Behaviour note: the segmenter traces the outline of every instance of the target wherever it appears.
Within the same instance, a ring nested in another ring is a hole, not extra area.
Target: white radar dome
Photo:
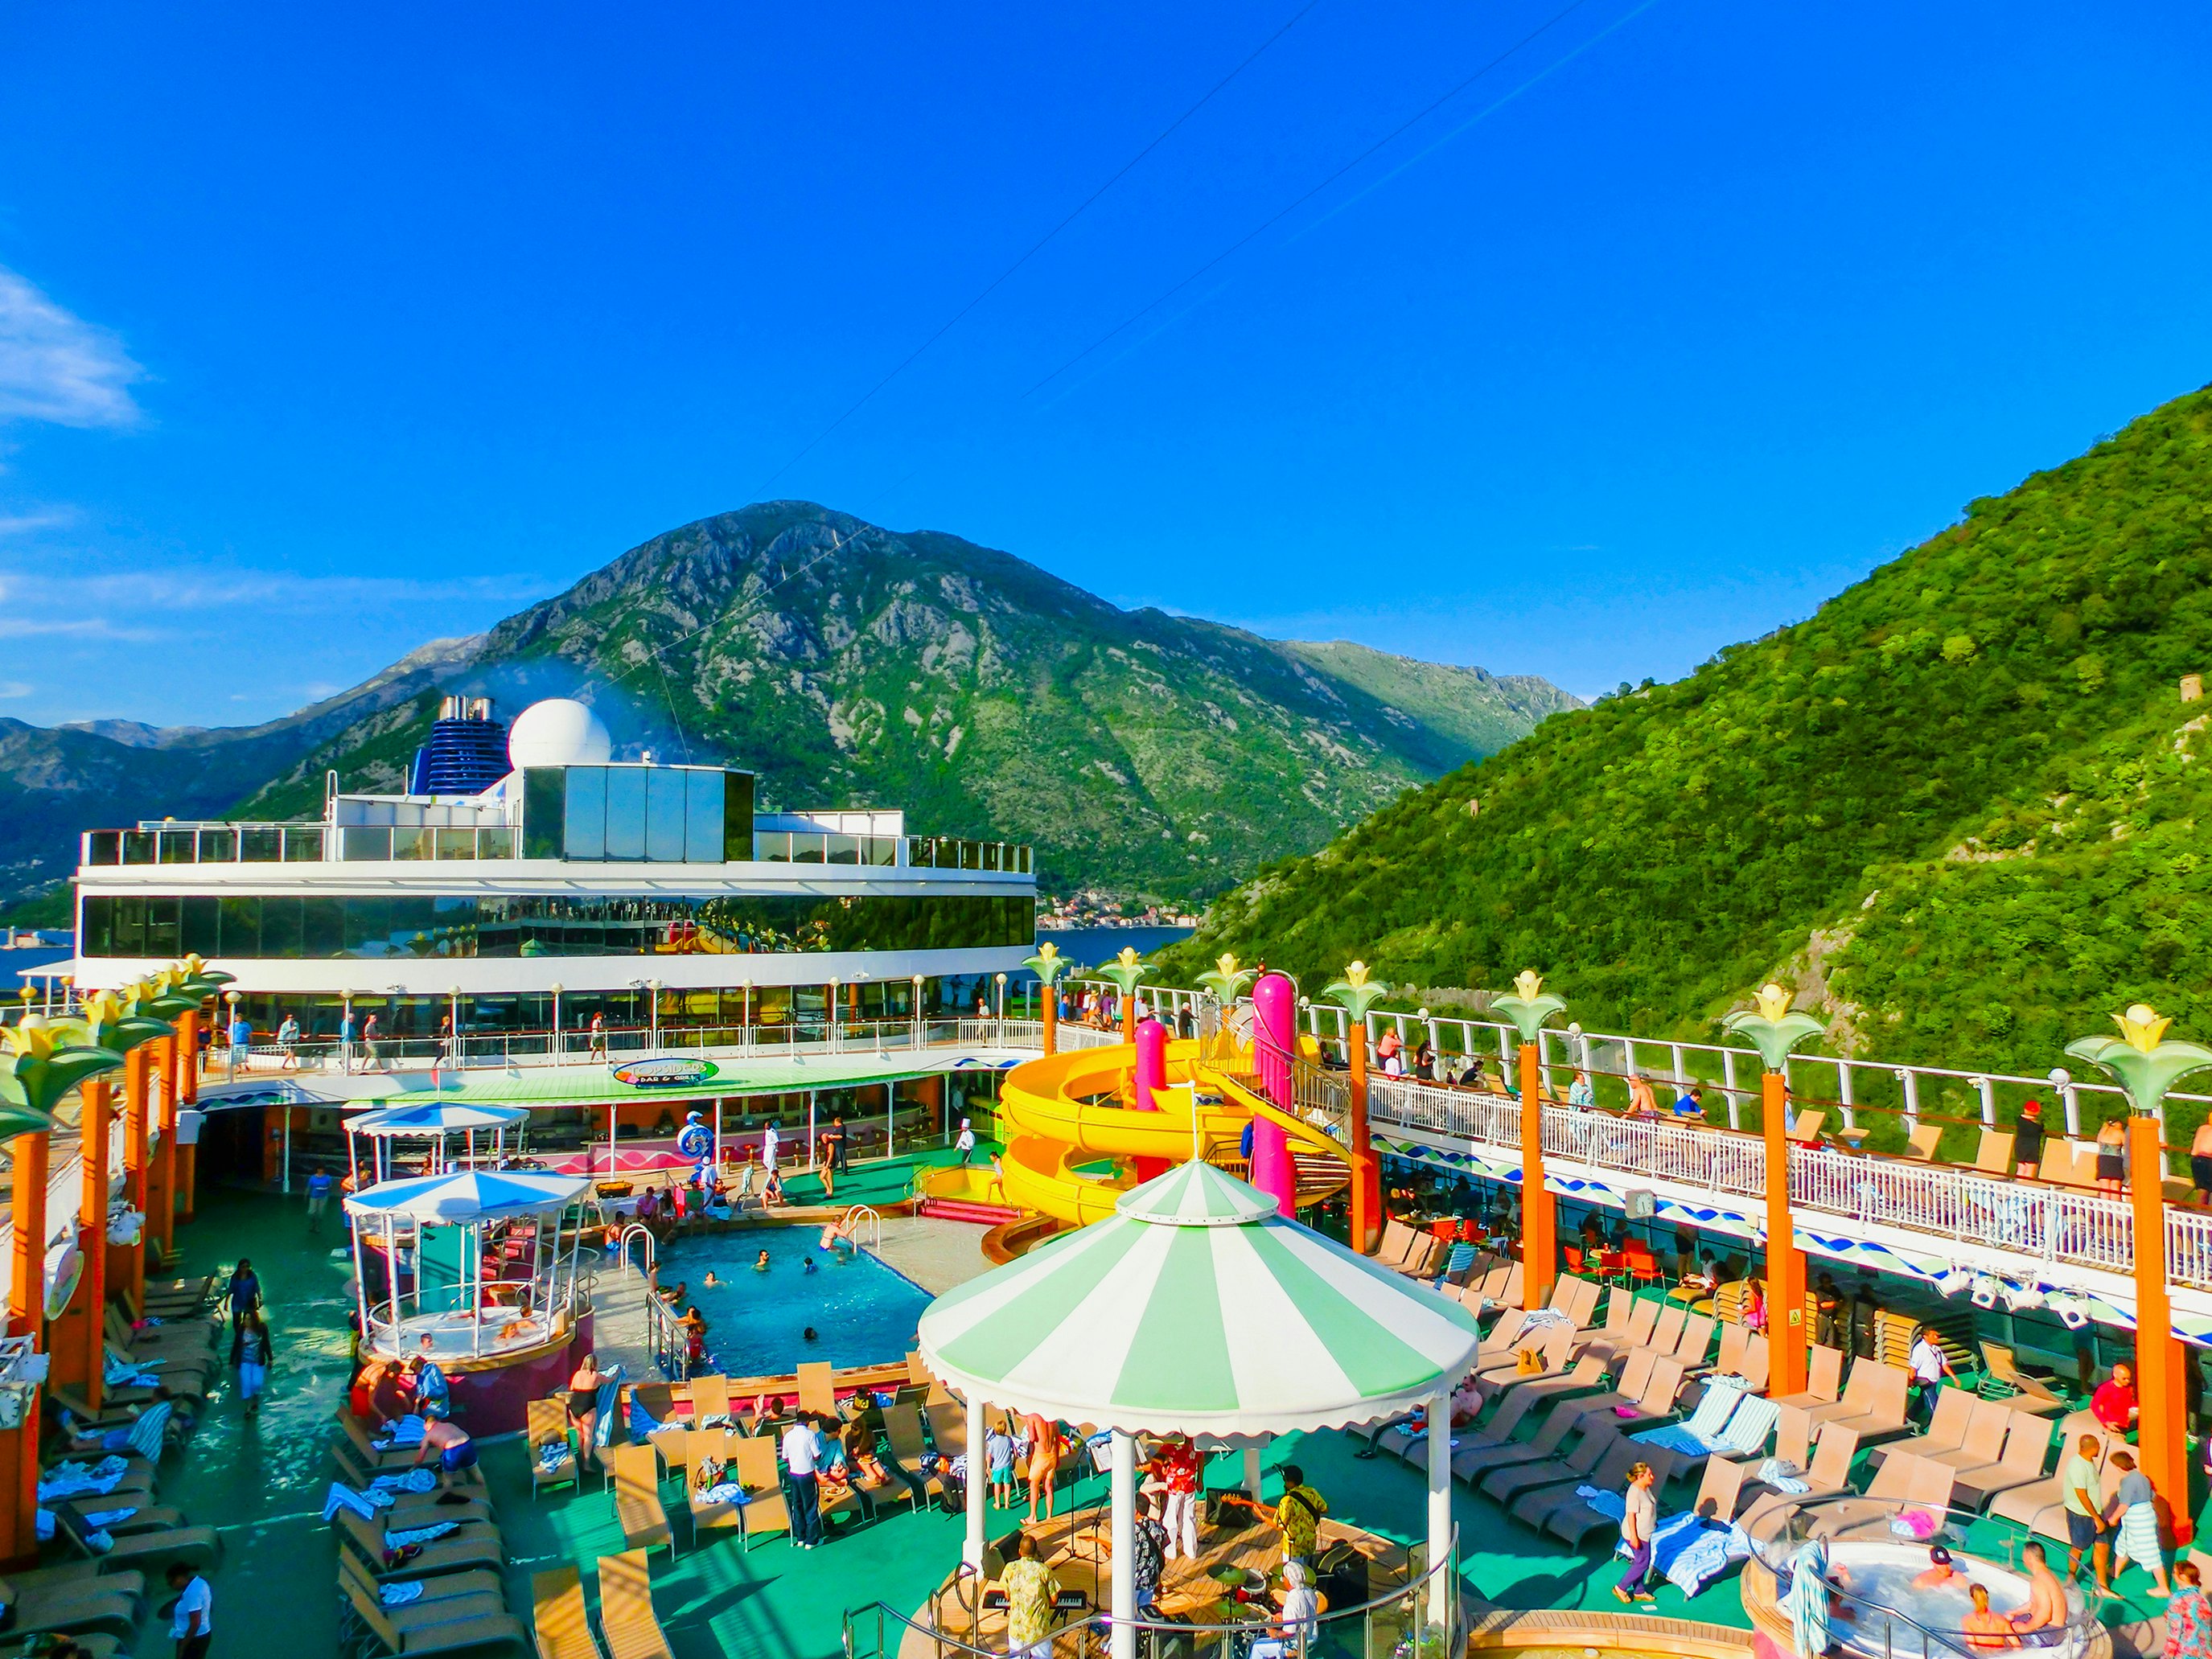
[[[603,722],[589,707],[571,699],[549,699],[530,705],[514,721],[508,738],[509,763],[515,769],[599,764],[610,761],[612,747],[611,734]]]

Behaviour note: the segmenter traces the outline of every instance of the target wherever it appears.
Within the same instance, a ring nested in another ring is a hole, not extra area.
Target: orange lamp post
[[[1060,955],[1056,944],[1048,941],[1024,963],[1036,974],[1042,986],[1042,1050],[1048,1057],[1056,1052],[1058,981],[1073,965],[1071,960]]]
[[[1807,1262],[1796,1243],[1789,1189],[1788,1089],[1783,1068],[1792,1048],[1823,1031],[1821,1022],[1808,1014],[1791,1010],[1792,994],[1771,982],[1758,993],[1755,1009],[1734,1012],[1722,1022],[1729,1031],[1749,1039],[1762,1058],[1762,1126],[1765,1171],[1766,1275],[1771,1359],[1771,1391],[1778,1396],[1802,1392],[1807,1384],[1811,1333],[1806,1328]]]
[[[1150,971],[1133,948],[1124,946],[1114,961],[1102,967],[1100,971],[1115,984],[1121,994],[1123,1039],[1133,1050],[1137,1030],[1136,993],[1138,986]]]
[[[1558,1272],[1557,1207],[1546,1181],[1542,1139],[1540,1032],[1547,1018],[1565,1011],[1564,1000],[1541,991],[1542,977],[1531,969],[1516,975],[1514,993],[1492,999],[1492,1006],[1512,1022],[1521,1040],[1518,1051],[1522,1124],[1522,1252],[1524,1308],[1533,1311],[1547,1304]]]
[[[2190,1543],[2195,1516],[2189,1501],[2189,1467],[2185,1383],[2187,1361],[2181,1343],[2173,1336],[2164,1189],[2165,1164],[2159,1109],[2166,1093],[2184,1077],[2212,1066],[2212,1050],[2190,1042],[2163,1040],[2170,1022],[2147,1005],[2136,1004],[2114,1018],[2122,1036],[2082,1038],[2067,1045],[2067,1054],[2097,1065],[2114,1078],[2127,1095],[2131,1109],[2127,1138],[2131,1196],[2136,1307],[2136,1370],[2139,1401],[2138,1462],[2169,1511],[2179,1548]]]
[[[1344,978],[1326,987],[1322,995],[1342,1007],[1347,1018],[1348,1108],[1346,1139],[1351,1156],[1351,1243],[1358,1251],[1370,1255],[1379,1247],[1383,1227],[1378,1162],[1372,1151],[1369,1105],[1367,1020],[1371,1006],[1387,992],[1387,982],[1371,980],[1365,963],[1356,961],[1347,966]]]

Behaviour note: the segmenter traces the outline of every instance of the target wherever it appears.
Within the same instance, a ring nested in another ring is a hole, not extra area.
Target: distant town
[[[1039,897],[1036,927],[1040,932],[1108,927],[1195,927],[1200,920],[1197,915],[1170,907],[1121,899],[1095,890],[1081,890],[1065,898]]]

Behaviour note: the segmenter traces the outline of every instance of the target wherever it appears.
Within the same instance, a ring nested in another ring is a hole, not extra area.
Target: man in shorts
[[[2085,1433],[2079,1437],[2075,1452],[2063,1462],[2061,1472],[2062,1493],[2069,1542],[2069,1580],[2078,1575],[2084,1552],[2090,1552],[2095,1580],[2100,1591],[2110,1593],[2110,1548],[2102,1519],[2104,1503],[2095,1462],[2104,1449],[2097,1435]]]
[[[477,1466],[477,1451],[469,1433],[450,1419],[434,1419],[426,1420],[424,1434],[413,1461],[418,1466],[428,1461],[434,1452],[439,1469],[437,1504],[468,1502],[465,1496],[453,1489],[464,1472]]]
[[[333,1178],[328,1171],[319,1168],[310,1175],[307,1182],[307,1231],[311,1233],[319,1233],[321,1219],[327,1207],[334,1184]]]

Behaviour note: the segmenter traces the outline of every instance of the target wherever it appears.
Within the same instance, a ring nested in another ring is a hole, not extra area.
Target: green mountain
[[[2177,1017],[2177,1030],[2212,1038],[2212,748],[2206,702],[2184,702],[2185,677],[2212,670],[2212,391],[2162,406],[2074,461],[1967,507],[1962,521],[1875,571],[1801,623],[1723,651],[1688,677],[1547,720],[1528,738],[1393,802],[1314,855],[1276,862],[1223,899],[1168,966],[1186,973],[1224,948],[1292,970],[1313,989],[1358,957],[1396,984],[1501,988],[1519,969],[1536,967],[1589,1027],[1709,1035],[1712,1018],[1768,976],[1795,977],[1803,1002],[1826,1011],[1835,1041],[1898,1059],[1948,1059],[2039,1073],[2060,1061],[2068,1037],[2111,1030],[2110,1013],[2140,998]]]
[[[1407,788],[1514,738],[1575,700],[1542,682],[1409,662],[1352,646],[1284,645],[1231,627],[1149,610],[1124,611],[1015,557],[937,532],[891,532],[805,502],[774,502],[698,521],[636,547],[562,593],[504,621],[405,700],[383,699],[265,773],[238,811],[276,816],[318,813],[328,769],[352,789],[396,789],[444,691],[489,696],[508,714],[542,695],[577,695],[598,707],[623,748],[752,768],[770,806],[902,806],[918,830],[1023,838],[1036,845],[1041,884],[1057,894],[1089,887],[1179,902],[1209,897],[1284,849],[1308,850]]]

